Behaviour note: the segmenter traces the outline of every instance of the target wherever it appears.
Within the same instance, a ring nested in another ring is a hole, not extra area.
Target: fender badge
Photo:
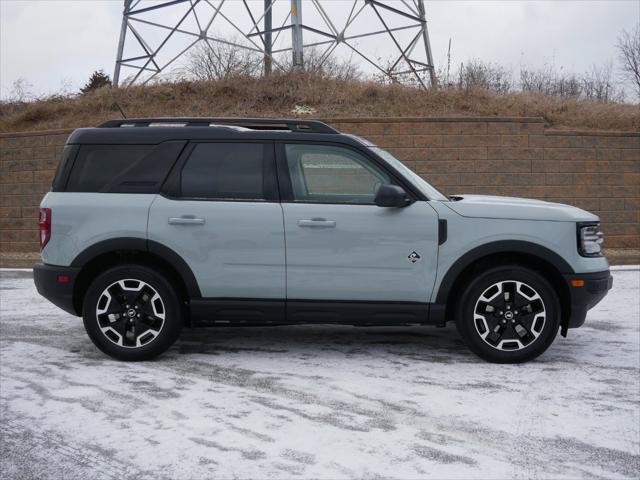
[[[411,263],[415,263],[422,258],[420,256],[417,252],[413,251],[410,255],[409,253],[408,257],[407,257]]]

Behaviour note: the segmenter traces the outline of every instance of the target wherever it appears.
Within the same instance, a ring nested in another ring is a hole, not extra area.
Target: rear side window
[[[182,197],[206,199],[227,200],[267,200],[271,197],[270,193],[273,188],[272,170],[270,168],[271,156],[268,152],[273,148],[270,144],[252,143],[202,143],[196,145],[181,171],[180,188]]]
[[[157,192],[183,147],[186,142],[165,142],[158,145],[80,145],[65,191],[74,192],[143,193],[153,193]]]
[[[61,158],[58,164],[52,184],[52,191],[64,191],[64,189],[67,177],[79,148],[79,145],[65,145]]]

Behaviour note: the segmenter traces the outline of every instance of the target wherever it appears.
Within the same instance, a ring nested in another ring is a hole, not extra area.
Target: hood
[[[599,221],[598,217],[591,213],[573,206],[533,199],[510,197],[474,195],[457,195],[453,197],[454,201],[444,203],[461,216],[477,218],[493,218],[523,220],[560,221],[581,222]]]

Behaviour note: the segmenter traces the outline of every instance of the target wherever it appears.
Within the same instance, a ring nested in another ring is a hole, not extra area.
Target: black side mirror
[[[404,189],[399,186],[388,184],[384,184],[379,187],[375,197],[374,202],[377,206],[384,207],[404,207],[411,203],[411,199],[404,190]]]

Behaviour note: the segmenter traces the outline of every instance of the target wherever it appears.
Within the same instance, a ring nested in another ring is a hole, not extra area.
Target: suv
[[[556,335],[583,324],[588,310],[605,296],[612,283],[597,216],[574,207],[535,200],[473,195],[445,196],[387,152],[361,138],[339,132],[319,121],[215,118],[162,118],[107,121],[99,127],[78,129],[68,138],[51,189],[41,203],[39,227],[43,263],[34,266],[34,279],[39,293],[72,315],[82,316],[88,335],[100,350],[120,360],[149,360],[172,346],[184,325],[271,325],[325,323],[386,326],[454,324],[471,351],[491,362],[521,362],[537,357],[549,347]]]

